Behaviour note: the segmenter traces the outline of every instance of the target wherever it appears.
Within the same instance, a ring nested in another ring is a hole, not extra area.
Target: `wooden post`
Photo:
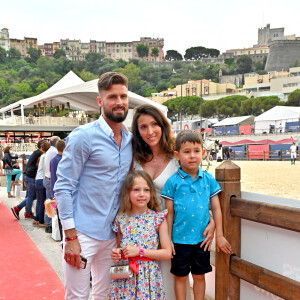
[[[216,168],[215,173],[216,180],[218,181],[222,189],[222,193],[219,195],[223,221],[223,229],[224,235],[231,245],[233,250],[233,254],[240,257],[241,239],[241,223],[240,218],[231,216],[230,209],[230,199],[234,194],[237,198],[240,193],[240,168],[230,160],[223,162],[220,166]],[[228,299],[233,300],[239,300],[240,296],[240,279],[230,273],[230,255],[227,255],[222,252],[216,252],[216,264],[215,287],[215,300],[222,300]]]
[[[282,152],[282,148],[280,151],[280,161],[284,160],[283,159]]]

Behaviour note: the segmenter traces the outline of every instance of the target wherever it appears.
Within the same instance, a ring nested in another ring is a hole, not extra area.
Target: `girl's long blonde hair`
[[[122,188],[121,197],[122,197],[121,204],[119,211],[119,214],[125,214],[129,215],[132,209],[132,205],[130,199],[130,194],[135,179],[139,177],[143,178],[146,182],[150,190],[150,200],[147,205],[149,209],[150,209],[154,211],[159,211],[159,204],[156,193],[155,189],[154,184],[151,178],[146,172],[137,170],[132,170],[127,176],[123,184]]]

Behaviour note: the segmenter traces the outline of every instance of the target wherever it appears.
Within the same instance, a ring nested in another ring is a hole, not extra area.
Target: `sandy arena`
[[[300,176],[300,161],[296,161],[296,165],[291,165],[291,161],[241,161],[237,160],[233,162],[241,168],[241,190],[251,192],[276,196],[295,199],[300,199],[300,186],[299,182]],[[215,176],[215,168],[221,164],[214,161],[212,166],[209,167],[209,172]],[[203,165],[203,171],[205,168]]]

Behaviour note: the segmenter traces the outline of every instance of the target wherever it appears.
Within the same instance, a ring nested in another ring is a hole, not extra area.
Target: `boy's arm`
[[[171,242],[172,248],[172,254],[175,255],[174,244],[173,246],[172,239],[172,230],[173,226],[174,212],[174,204],[172,200],[166,199],[165,200],[166,209],[168,210],[167,218],[168,228],[169,237]]]
[[[223,234],[222,219],[222,214],[218,195],[216,195],[211,198],[211,206],[216,226],[216,241],[217,251],[222,250],[224,253],[229,254],[232,250],[231,246],[224,236]]]

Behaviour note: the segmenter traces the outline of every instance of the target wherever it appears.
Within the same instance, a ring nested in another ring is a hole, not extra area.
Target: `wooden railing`
[[[223,162],[220,166],[216,168],[216,178],[222,188],[222,192],[220,195],[220,202],[222,210],[224,235],[231,244],[233,251],[233,255],[226,255],[220,252],[216,252],[215,300],[240,300],[240,279],[244,280],[284,299],[296,300],[300,299],[300,282],[294,280],[257,265],[241,259],[241,219],[245,219],[294,231],[300,232],[300,209],[278,205],[241,199],[240,178],[240,168],[230,160]]]

